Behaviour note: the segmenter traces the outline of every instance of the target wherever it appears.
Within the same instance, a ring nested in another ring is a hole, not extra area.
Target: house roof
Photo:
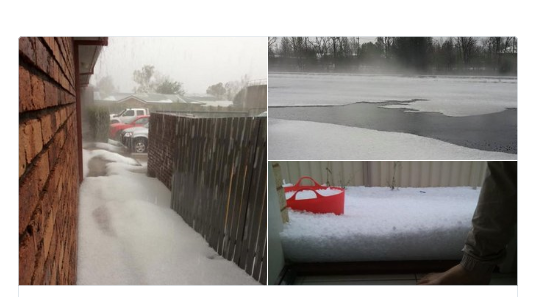
[[[168,94],[146,93],[116,93],[102,99],[102,100],[106,101],[123,102],[127,100],[133,99],[141,101],[145,103],[180,103],[199,104],[203,104],[197,100],[193,97],[187,96],[182,96],[174,94]]]

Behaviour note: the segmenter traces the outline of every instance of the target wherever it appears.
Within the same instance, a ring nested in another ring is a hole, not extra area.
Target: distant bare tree
[[[284,57],[289,57],[293,54],[291,38],[287,37],[282,37],[281,39],[281,43],[280,54]]]
[[[268,55],[273,56],[274,56],[273,46],[276,44],[277,38],[278,37],[268,37]]]
[[[274,44],[276,43],[277,39],[277,37],[268,37],[268,49],[271,49]]]
[[[309,48],[308,43],[308,37],[291,37],[291,39],[292,49],[297,62],[297,66],[302,70],[305,66],[305,61],[308,57]]]
[[[329,47],[331,42],[331,38],[329,37],[315,37],[315,40],[309,40],[310,43],[315,52],[317,57],[319,58],[323,58],[329,51]]]
[[[377,37],[376,42],[376,47],[380,49],[383,54],[383,57],[388,60],[392,57],[392,52],[394,41],[394,37]]]
[[[474,54],[476,50],[476,45],[477,43],[475,38],[473,37],[457,37],[456,40],[458,49],[459,49],[462,60],[465,66],[467,67],[469,66]]]

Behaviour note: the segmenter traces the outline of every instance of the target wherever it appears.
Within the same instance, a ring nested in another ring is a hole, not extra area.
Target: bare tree
[[[274,44],[276,43],[277,39],[277,37],[268,37],[268,49],[271,49]]]
[[[314,42],[313,40],[309,40],[310,43],[315,52],[317,57],[320,58],[324,58],[329,51],[329,47],[331,42],[331,38],[329,37],[316,37]]]
[[[277,37],[268,37],[268,52],[271,56],[272,55],[274,54],[273,47],[276,43],[277,39]]]
[[[291,38],[287,37],[282,37],[281,40],[281,54],[283,57],[287,57],[291,56],[293,52]]]
[[[465,66],[468,67],[476,49],[476,39],[473,37],[457,37],[456,39],[457,45],[459,49],[462,60]]]

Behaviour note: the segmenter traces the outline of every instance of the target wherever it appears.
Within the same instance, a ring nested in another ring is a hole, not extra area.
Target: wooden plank
[[[231,187],[229,193],[225,218],[225,229],[226,240],[224,243],[225,250],[222,256],[229,260],[232,260],[233,252],[235,245],[235,239],[231,231],[232,228],[235,206],[237,198],[237,189],[239,186],[239,177],[240,173],[239,162],[235,156],[237,143],[239,123],[241,119],[234,118],[232,123],[231,132],[231,136],[229,140],[231,145],[229,151],[231,159],[230,161],[231,171]]]
[[[252,215],[248,223],[249,228],[248,233],[247,241],[242,251],[242,260],[239,266],[248,272],[252,270],[253,262],[256,257],[257,251],[257,241],[263,228],[263,233],[265,233],[266,226],[266,222],[261,222],[263,215],[263,208],[266,202],[267,176],[267,165],[265,133],[265,126],[263,123],[259,123],[256,147],[256,154],[254,164],[256,173],[253,175],[249,193],[250,204],[252,211]]]
[[[232,170],[230,162],[228,163],[230,146],[230,142],[226,140],[226,137],[230,135],[232,127],[232,118],[226,118],[224,122],[224,133],[219,140],[219,144],[222,148],[222,154],[223,158],[222,160],[223,168],[222,166],[224,181],[225,179],[225,187],[221,189],[222,200],[220,206],[220,213],[218,225],[220,229],[219,228],[218,249],[218,254],[223,255],[226,242],[225,225],[225,221],[227,213],[227,207],[229,196],[230,190],[232,186],[231,174]]]
[[[218,195],[217,204],[217,215],[215,218],[216,238],[217,242],[216,245],[218,254],[222,255],[223,251],[224,225],[225,210],[226,204],[226,194],[230,186],[229,172],[226,160],[229,147],[229,143],[224,140],[224,136],[229,135],[229,125],[230,119],[226,118],[222,120],[217,128],[218,133],[216,141],[216,145],[218,149],[216,166],[219,166],[218,175],[220,180],[217,191]]]
[[[246,158],[245,160],[247,165],[248,170],[245,176],[245,184],[242,195],[243,203],[243,211],[239,219],[239,224],[237,232],[237,247],[235,251],[235,262],[242,268],[244,268],[244,257],[246,256],[244,252],[248,250],[248,241],[250,240],[252,227],[252,223],[256,216],[255,207],[255,200],[260,198],[252,196],[252,189],[253,185],[258,185],[255,180],[259,175],[256,161],[258,149],[258,133],[261,128],[259,118],[247,118],[250,123],[248,130],[250,136],[247,145],[248,146]]]
[[[267,192],[265,192],[263,201],[262,214],[261,220],[259,222],[259,230],[256,245],[256,250],[255,248],[256,254],[254,260],[253,275],[259,275],[260,273],[265,274],[267,273],[267,268],[262,268],[267,258],[266,256],[267,250]]]
[[[198,119],[178,117],[174,149],[178,153],[174,157],[174,170],[172,182],[174,188],[171,207],[222,256],[237,263],[243,268],[248,264],[249,274],[259,281],[265,281],[267,270],[264,266],[265,260],[266,231],[267,227],[265,209],[267,173],[266,126],[265,119],[255,118],[230,118],[216,119],[208,118]]]
[[[286,200],[285,196],[284,187],[280,186],[282,181],[281,168],[280,163],[278,162],[272,162],[272,168],[268,170],[273,170],[276,183],[277,187],[277,192],[279,200],[279,205],[281,216],[282,222],[286,224],[289,220],[288,212],[288,208],[286,206]]]
[[[250,194],[252,183],[256,154],[256,150],[257,132],[259,128],[259,120],[254,118],[246,118],[246,129],[248,136],[243,144],[244,145],[241,149],[241,153],[244,165],[243,186],[240,195],[240,207],[238,212],[237,221],[238,224],[233,232],[236,232],[236,246],[234,251],[233,260],[239,267],[244,268],[244,255],[243,251],[246,246],[244,245],[243,241],[248,240],[249,231],[251,224],[247,223],[253,215],[252,212],[252,204],[253,200]]]

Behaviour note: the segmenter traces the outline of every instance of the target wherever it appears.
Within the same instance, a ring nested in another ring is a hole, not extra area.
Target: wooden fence
[[[174,147],[174,169],[172,183],[172,197],[171,206],[185,221],[201,235],[218,254],[235,263],[262,284],[266,284],[267,271],[266,254],[267,237],[266,204],[267,191],[266,118],[252,117],[208,118],[199,118],[177,117]]]

